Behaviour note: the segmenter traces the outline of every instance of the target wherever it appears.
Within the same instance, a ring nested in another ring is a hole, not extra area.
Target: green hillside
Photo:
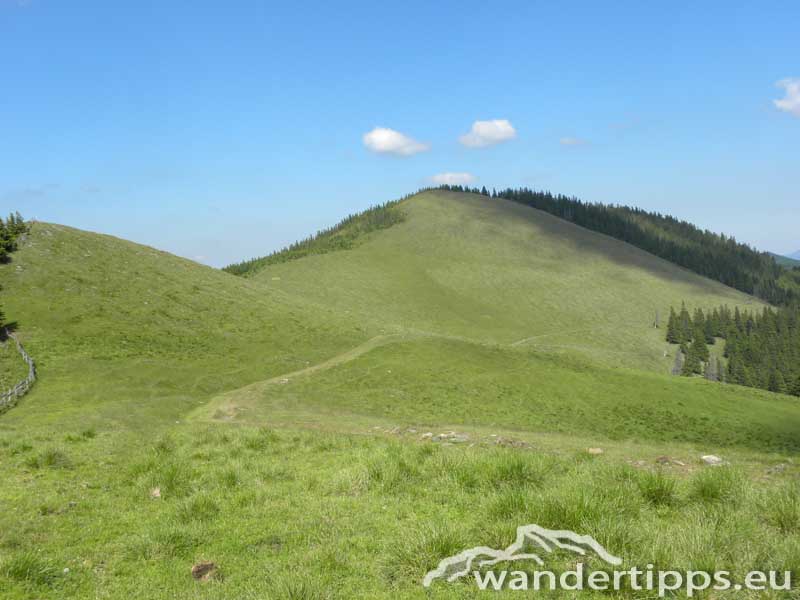
[[[312,300],[376,327],[393,327],[508,345],[513,344],[560,352],[580,352],[603,364],[667,372],[672,365],[673,353],[653,325],[657,312],[664,326],[670,307],[685,301],[693,307],[711,307],[725,304],[754,307],[759,305],[753,298],[701,277],[617,240],[584,229],[545,213],[502,199],[490,199],[477,195],[430,190],[400,203],[406,220],[374,235],[353,249],[267,266],[252,277],[293,297]]]
[[[53,403],[57,403],[58,419],[121,418],[138,425],[140,411],[177,416],[203,396],[298,367],[354,345],[369,335],[355,322],[307,304],[301,299],[288,298],[281,290],[232,276],[159,251],[108,236],[84,232],[58,225],[35,223],[24,246],[13,255],[13,262],[0,266],[3,305],[9,320],[18,322],[18,335],[38,364],[42,379],[34,393],[25,400],[25,408],[3,418],[4,424],[17,418],[50,420]]]
[[[790,268],[800,267],[800,260],[793,258],[781,255],[770,253],[773,257],[777,264]]]
[[[265,266],[251,277],[239,277],[116,238],[37,222],[8,264],[0,265],[3,309],[40,369],[33,391],[0,418],[0,596],[4,598],[208,598],[329,599],[474,598],[469,582],[423,591],[420,579],[444,557],[476,544],[506,545],[517,526],[528,522],[586,533],[640,567],[650,562],[677,568],[727,568],[738,575],[756,567],[800,569],[800,493],[796,458],[800,445],[800,402],[794,397],[669,375],[663,329],[652,328],[657,310],[665,324],[670,304],[759,306],[755,300],[629,246],[518,204],[453,193],[425,192],[397,204],[403,215],[389,226],[360,230],[343,245]],[[190,569],[205,560],[219,568],[209,581],[194,580]],[[731,467],[704,468],[700,455],[718,453]],[[0,369],[15,360],[0,348]]]

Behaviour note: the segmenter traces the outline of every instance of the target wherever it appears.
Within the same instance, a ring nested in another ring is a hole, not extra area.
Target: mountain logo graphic
[[[423,586],[427,588],[437,579],[444,579],[450,583],[469,574],[472,570],[490,566],[500,563],[524,560],[530,560],[543,567],[544,563],[539,554],[526,550],[532,546],[543,553],[551,553],[557,549],[568,550],[584,556],[591,550],[610,565],[618,566],[622,564],[622,559],[611,554],[591,536],[578,534],[567,530],[550,530],[534,524],[517,527],[515,542],[504,549],[495,549],[484,546],[480,546],[465,550],[456,555],[441,560],[436,569],[429,571],[423,579]]]

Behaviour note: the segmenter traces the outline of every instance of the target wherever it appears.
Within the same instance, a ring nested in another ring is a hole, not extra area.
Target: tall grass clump
[[[38,553],[31,551],[26,551],[19,554],[14,555],[2,563],[0,567],[0,572],[6,577],[17,582],[34,584],[39,586],[52,584],[57,575],[56,569],[45,559]]]
[[[677,480],[661,471],[643,471],[639,476],[637,481],[639,490],[643,498],[649,503],[655,506],[670,506],[676,503],[677,499]]]

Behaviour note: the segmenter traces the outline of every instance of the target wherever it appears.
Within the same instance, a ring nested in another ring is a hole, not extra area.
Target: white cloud
[[[774,101],[775,106],[780,110],[794,115],[800,117],[800,79],[794,78],[787,78],[777,82],[777,86],[784,89],[786,94],[784,98],[779,100]]]
[[[472,183],[476,180],[475,176],[469,173],[463,172],[458,173],[456,172],[446,172],[444,173],[436,174],[430,178],[431,182],[438,185],[466,185]]]
[[[516,131],[509,121],[505,119],[497,119],[485,121],[475,121],[472,126],[470,132],[464,135],[460,136],[459,140],[462,145],[473,148],[490,146],[499,143],[510,140],[516,137]]]
[[[577,146],[586,145],[588,142],[584,139],[572,137],[564,137],[560,139],[560,144],[564,146]]]
[[[365,146],[370,150],[377,153],[386,154],[392,154],[398,156],[409,156],[429,150],[429,146],[419,142],[393,129],[377,127],[364,135],[362,139]]]

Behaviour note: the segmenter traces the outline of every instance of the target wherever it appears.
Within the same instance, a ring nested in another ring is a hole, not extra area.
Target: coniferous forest
[[[800,396],[800,309],[783,307],[778,309],[766,308],[760,313],[743,312],[723,306],[705,313],[699,308],[690,313],[684,304],[679,311],[671,309],[666,332],[666,340],[678,346],[673,374],[687,376],[702,375],[711,380],[727,382]],[[709,351],[709,345],[714,345],[718,339],[724,340],[725,346],[723,355],[727,364]]]
[[[372,207],[361,213],[350,215],[335,225],[267,256],[252,259],[226,266],[223,270],[235,275],[249,275],[268,265],[284,262],[315,254],[320,254],[354,247],[363,236],[372,231],[388,228],[404,219],[404,215],[398,206],[400,199]]]
[[[800,268],[789,269],[779,265],[769,253],[761,252],[726,235],[700,229],[690,223],[668,216],[631,207],[582,202],[576,198],[523,188],[488,192],[486,188],[465,188],[461,186],[440,186],[447,191],[462,191],[503,198],[541,210],[585,228],[616,238],[701,275],[762,299],[774,305],[786,305],[800,299]]]

